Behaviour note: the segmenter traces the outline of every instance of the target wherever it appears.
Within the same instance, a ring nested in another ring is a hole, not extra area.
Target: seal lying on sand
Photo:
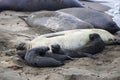
[[[78,1],[79,0],[0,0],[0,11],[6,10],[10,10],[23,11],[32,11],[47,10],[56,10],[65,8],[76,7],[82,7]]]
[[[33,59],[32,58],[33,55],[34,57],[37,56],[46,57],[50,57],[55,59],[59,61],[63,61],[67,59],[71,59],[71,57],[73,58],[88,57],[95,59],[96,57],[92,55],[97,53],[103,51],[104,47],[105,49],[105,44],[99,35],[100,34],[93,33],[95,34],[91,34],[89,35],[90,41],[90,43],[86,45],[82,48],[76,51],[69,50],[65,49],[67,50],[61,48],[59,44],[55,44],[51,45],[51,47],[52,53],[50,53],[46,52],[50,49],[47,47],[42,47],[34,48],[30,50],[26,53],[22,52],[24,53],[21,52],[20,54],[22,55],[17,54],[20,56],[25,54],[25,61],[26,59],[29,64],[28,60],[29,62],[31,57],[31,60],[35,63]],[[22,47],[21,45],[17,48],[18,50],[18,48],[22,50],[21,47]],[[30,56],[31,54],[32,51],[32,56]],[[35,55],[38,54],[40,55]],[[31,65],[33,65],[32,63]]]
[[[80,19],[82,19],[82,20],[87,22],[91,24],[96,28],[103,29],[108,31],[114,34],[115,33],[120,30],[120,29],[112,19],[110,15],[109,17],[109,15],[102,12],[100,12],[96,10],[85,8],[69,8],[65,9],[57,10],[63,12],[64,12],[72,15]]]
[[[48,57],[42,57],[42,55],[44,55],[47,50],[48,52],[49,48],[47,47],[42,46],[42,47],[35,48],[28,50],[25,56],[25,61],[26,61],[28,65],[35,67],[55,67],[63,65],[64,63],[61,62],[56,60],[57,59],[55,59]]]
[[[99,34],[94,33],[89,35],[90,41],[90,43],[89,43],[79,50],[78,49],[76,53],[76,51],[66,50],[61,48],[59,44],[55,44],[51,45],[51,49],[54,54],[56,54],[67,55],[73,58],[88,57],[93,58],[97,58],[94,56],[93,55],[100,52],[104,50],[105,46],[105,43],[104,42],[99,35]]]
[[[91,41],[89,37],[89,35],[95,33],[99,34],[102,39],[103,40],[105,44],[119,44],[120,42],[120,40],[119,40],[113,35],[107,31],[106,30],[98,29],[78,29],[74,30],[71,30],[59,32],[48,34],[42,35],[37,37],[31,41],[29,42],[25,42],[22,46],[18,45],[19,50],[20,49],[24,48],[24,50],[26,50],[27,52],[27,50],[41,46],[49,46],[47,47],[51,48],[51,45],[55,44],[59,44],[60,45],[62,49],[71,50],[75,51],[80,49],[84,47],[86,45]]]
[[[41,12],[37,12],[30,14],[32,15],[26,16],[20,16],[20,18],[22,18],[29,26],[34,27],[39,27],[41,31],[42,30],[45,28],[49,29],[51,31],[55,31],[53,32],[60,31],[75,29],[84,29],[93,28],[93,25],[90,24],[84,21],[73,16],[62,12],[48,11],[39,11]]]

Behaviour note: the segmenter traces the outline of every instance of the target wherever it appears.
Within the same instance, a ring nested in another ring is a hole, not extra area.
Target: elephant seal
[[[0,0],[0,11],[7,10],[23,11],[33,11],[48,10],[56,10],[65,8],[76,7],[82,7],[79,1],[77,0],[13,0],[15,1],[11,0]]]
[[[67,13],[72,15],[80,19],[82,19],[82,20],[87,22],[91,24],[96,28],[103,29],[108,31],[114,34],[115,33],[120,30],[120,28],[115,24],[117,23],[113,22],[112,18],[107,14],[104,13],[96,10],[85,8],[70,8],[66,9],[57,10],[59,11]]]
[[[24,16],[22,17],[21,15],[20,18],[21,18],[30,26],[35,27],[39,27],[41,31],[42,30],[45,28],[49,29],[51,31],[55,31],[53,32],[60,31],[75,29],[81,29],[92,28],[94,27],[90,24],[84,21],[73,16],[62,12],[48,11],[39,11],[41,12],[37,12],[33,13],[27,17],[26,15],[26,17]]]
[[[49,50],[49,47],[44,47],[43,45],[42,47],[34,48],[29,51],[27,51],[24,45],[25,45],[25,43],[21,43],[16,47],[16,50],[17,50],[17,54],[19,57],[22,58],[23,60],[25,60],[25,56],[28,56],[28,58],[32,58],[26,54],[30,54],[30,52],[33,52],[34,54],[39,54],[39,56],[41,56],[41,57],[46,57],[46,58],[49,57],[57,60],[62,62],[66,60],[74,60],[70,56],[67,56],[67,55],[53,54],[52,52],[48,51]],[[37,51],[37,52],[36,52]],[[48,52],[47,51],[48,51]],[[36,56],[36,55],[35,55]],[[29,62],[28,63],[29,63]]]
[[[27,51],[24,58],[26,63],[30,66],[35,67],[56,67],[64,65],[65,64],[61,62],[56,60],[57,59],[54,59],[50,57],[43,57],[43,54],[44,56],[47,50],[48,52],[49,48],[48,47],[42,46],[43,47],[39,47],[31,49]]]
[[[61,48],[59,44],[55,44],[51,45],[51,49],[53,53],[63,55],[67,55],[73,58],[88,57],[95,59],[97,57],[93,56],[93,55],[100,52],[104,50],[105,46],[105,44],[103,40],[101,38],[99,34],[94,33],[89,35],[90,41],[90,43],[89,43],[82,48],[78,50],[76,51],[78,52],[74,51],[66,50]]]
[[[99,34],[101,38],[104,42],[106,44],[118,44],[119,46],[120,40],[117,40],[119,39],[107,31],[102,29],[77,29],[75,30],[71,30],[58,32],[49,34],[42,35],[37,37],[29,42],[24,42],[26,43],[22,46],[27,50],[41,46],[48,46],[50,49],[51,51],[51,45],[54,44],[59,44],[62,49],[68,50],[75,51],[79,50],[89,43],[91,41],[89,37],[89,35],[95,33]]]

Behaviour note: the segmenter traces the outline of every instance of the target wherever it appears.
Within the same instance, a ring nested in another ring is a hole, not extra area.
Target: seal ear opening
[[[19,18],[25,21],[27,20],[28,16],[18,16]]]

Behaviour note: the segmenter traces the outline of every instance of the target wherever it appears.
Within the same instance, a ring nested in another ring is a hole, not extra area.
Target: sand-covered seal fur
[[[83,29],[94,28],[92,27],[94,26],[89,23],[84,21],[69,14],[57,11],[58,12],[52,11],[39,11],[41,12],[36,12],[31,14],[27,16],[18,16],[21,18],[30,26],[35,28],[38,27],[41,29],[39,30],[44,30],[44,28],[47,28],[48,30],[56,32],[57,31],[62,31],[76,29]]]

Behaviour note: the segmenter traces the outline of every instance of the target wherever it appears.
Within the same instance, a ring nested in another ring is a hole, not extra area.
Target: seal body
[[[67,55],[73,58],[88,57],[95,59],[96,57],[93,55],[96,54],[104,50],[105,46],[105,44],[103,40],[101,38],[99,34],[95,33],[89,35],[90,42],[86,45],[80,49],[79,49],[76,51],[62,49],[59,44],[55,44],[51,45],[52,51],[52,52],[56,54]]]
[[[92,27],[94,26],[89,23],[75,17],[69,14],[61,12],[49,11],[39,11],[41,12],[37,12],[33,13],[27,17],[25,19],[24,16],[22,17],[21,15],[21,19],[22,18],[24,18],[25,21],[29,26],[34,27],[38,27],[41,29],[39,30],[44,30],[44,28],[46,28],[50,30],[51,31],[55,31],[53,32],[60,31],[68,30],[77,29],[83,29],[94,28]]]
[[[114,40],[115,38],[115,36],[108,32],[108,31],[100,29],[77,29],[75,30],[71,30],[65,31],[54,33],[43,35],[39,36],[28,43],[29,44],[29,48],[33,48],[39,46],[49,46],[49,47],[53,44],[58,44],[62,47],[60,48],[71,50],[75,50],[79,49],[83,47],[90,42],[89,35],[93,33],[95,33],[99,34],[103,41],[107,44],[109,43],[109,39],[110,39]]]
[[[76,7],[82,7],[78,1],[79,0],[13,0],[15,1],[11,0],[0,0],[0,9],[1,11],[5,10],[9,10],[24,11],[32,11],[47,10],[56,10],[65,8]]]
[[[59,11],[67,13],[72,15],[80,19],[82,19],[82,20],[87,22],[93,25],[95,27],[93,28],[103,29],[108,31],[114,34],[115,33],[120,30],[120,29],[112,19],[110,15],[109,17],[109,15],[99,11],[93,9],[83,8],[69,8],[67,9],[63,9],[59,10]]]
[[[25,55],[25,59],[26,63],[30,66],[37,67],[55,67],[63,65],[63,63],[59,61],[56,60],[56,59],[49,57],[43,57],[48,50],[48,47],[37,47],[39,48],[35,48],[28,50],[26,54]]]

